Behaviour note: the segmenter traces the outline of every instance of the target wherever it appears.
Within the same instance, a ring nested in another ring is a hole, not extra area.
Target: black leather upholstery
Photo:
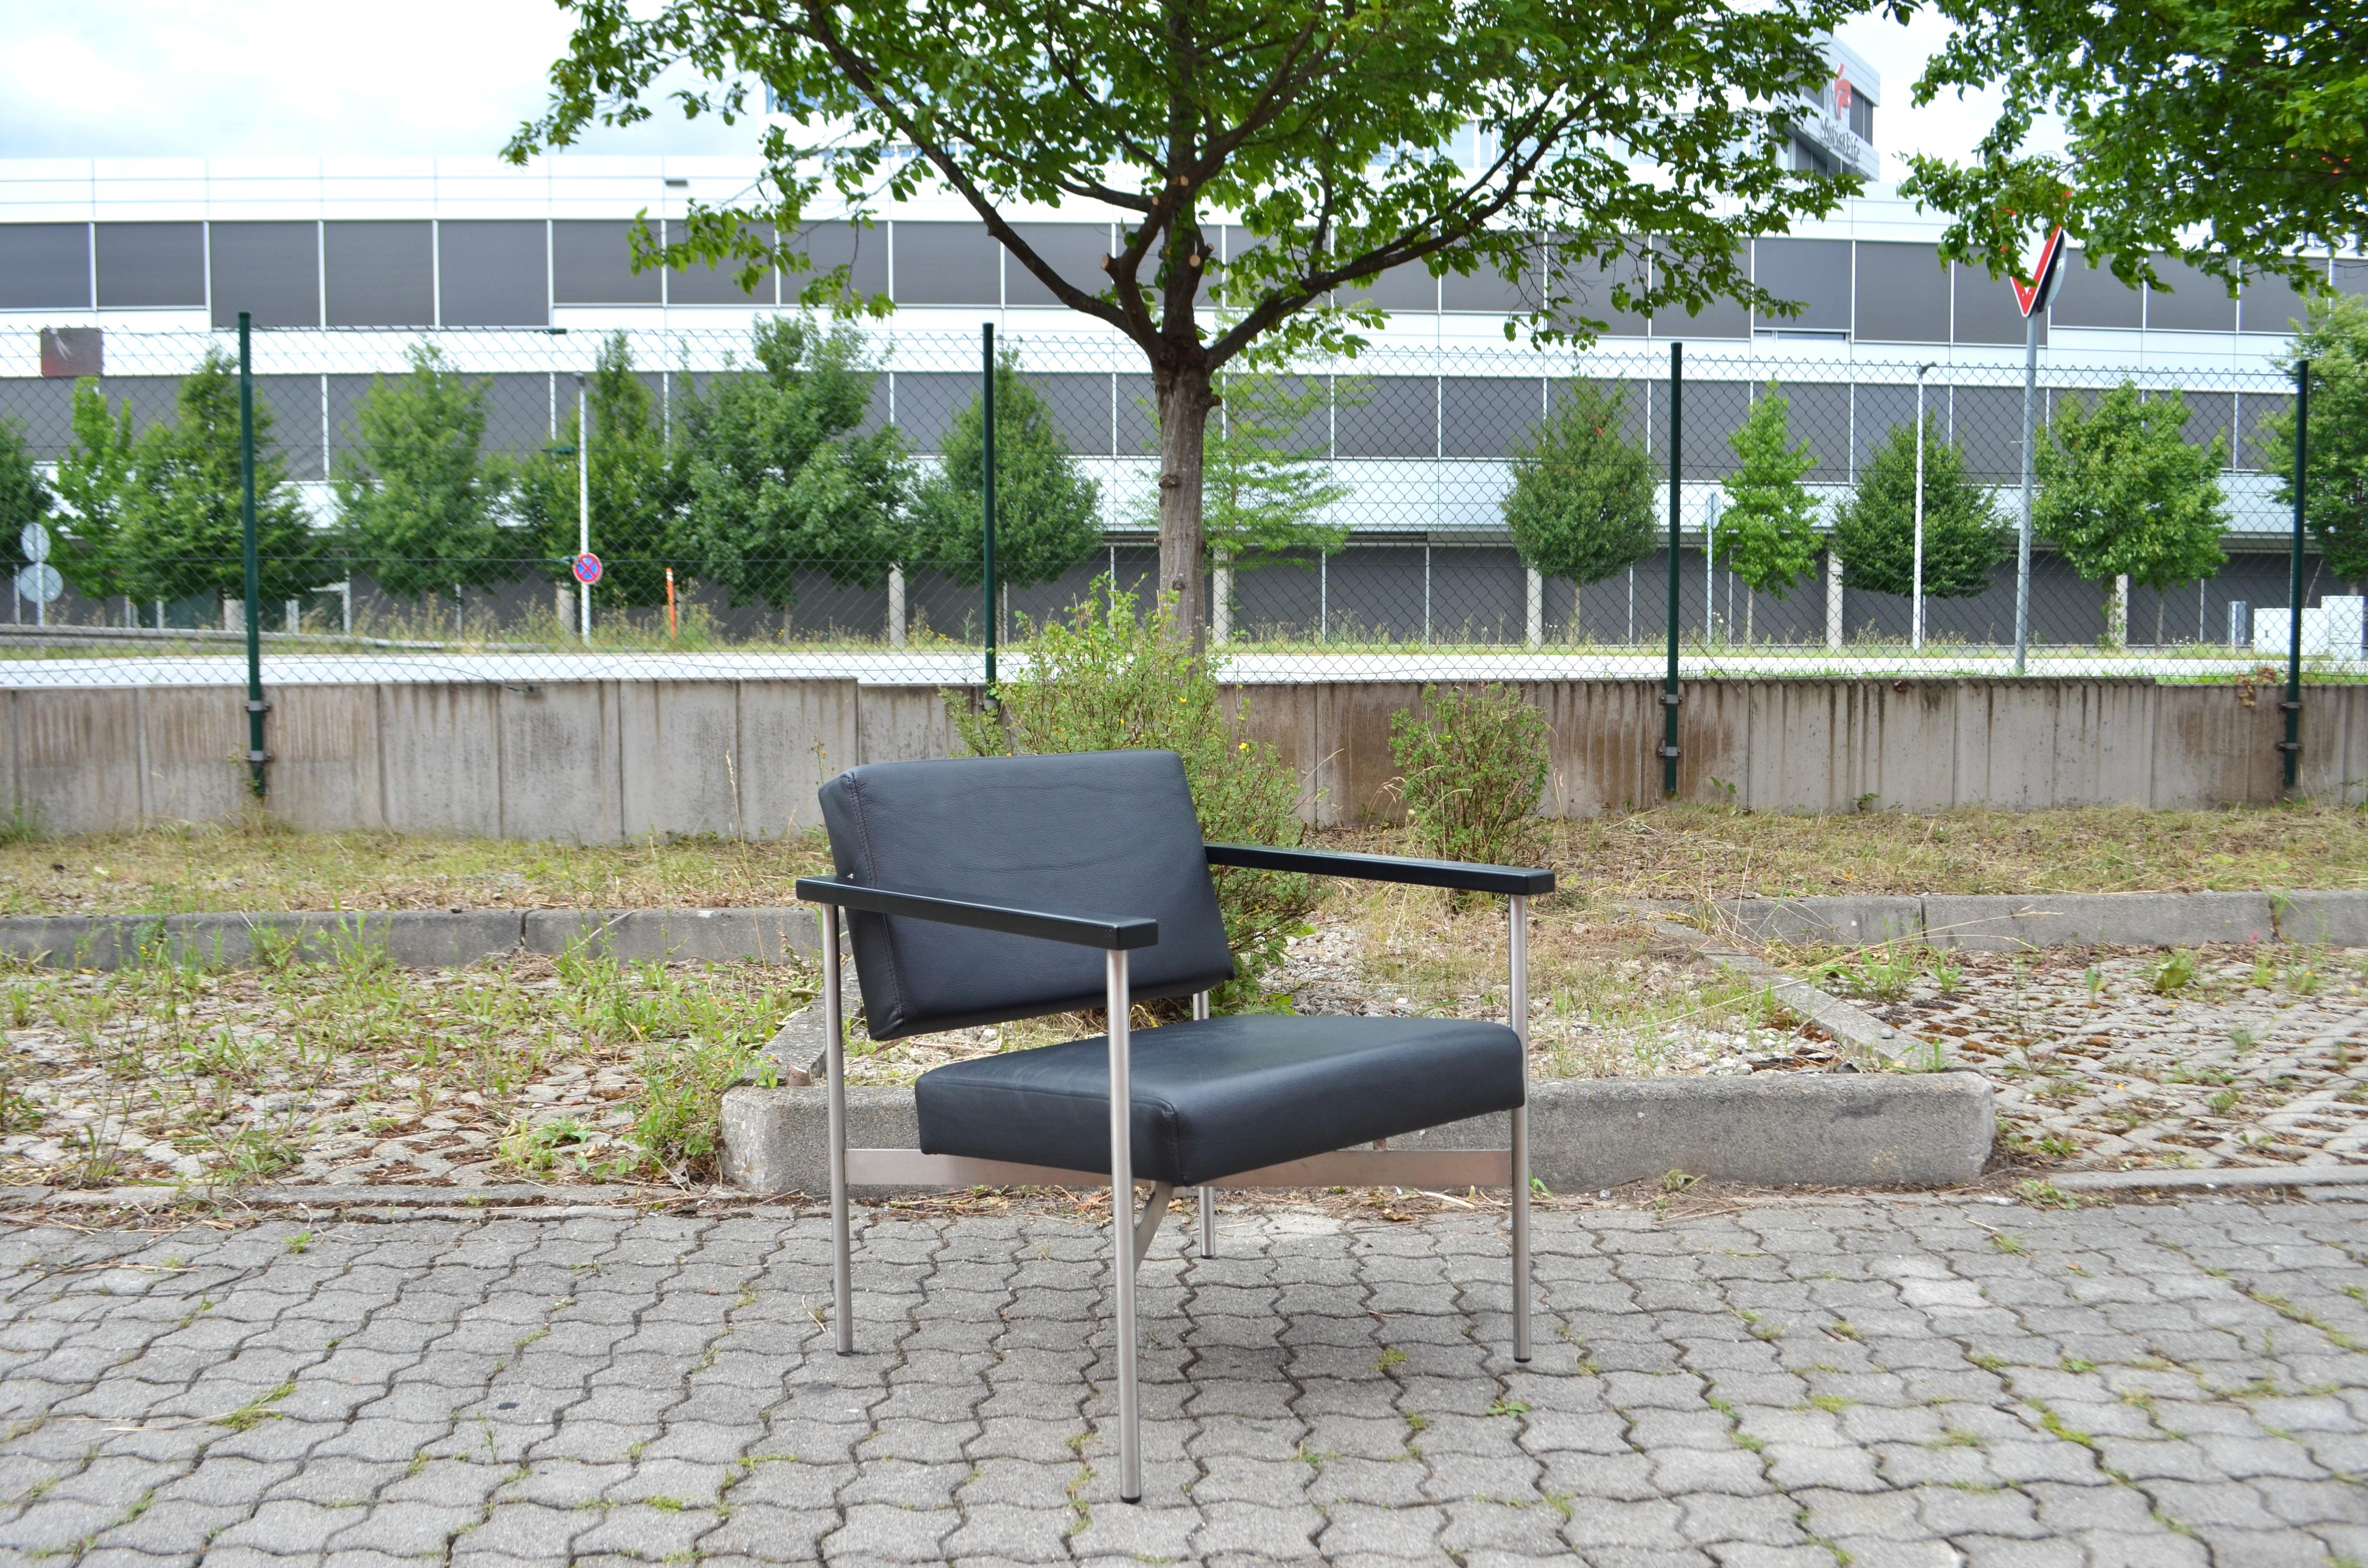
[[[821,789],[821,806],[840,880],[984,903],[1113,917],[1147,916],[1159,922],[1159,943],[1130,955],[1130,978],[1137,1000],[1187,994],[1231,979],[1234,971],[1181,759],[1170,751],[1130,751],[866,765],[839,775]],[[871,1036],[877,1040],[1104,1006],[1106,957],[1099,949],[905,918],[851,912],[848,919]]]
[[[1470,1020],[1246,1015],[1136,1031],[1131,1039],[1133,1153],[1136,1177],[1187,1186],[1520,1105],[1524,1099],[1519,1039],[1504,1025]],[[922,1074],[916,1085],[921,1151],[1105,1173],[1110,1169],[1108,1042],[1099,1038],[953,1062]]]

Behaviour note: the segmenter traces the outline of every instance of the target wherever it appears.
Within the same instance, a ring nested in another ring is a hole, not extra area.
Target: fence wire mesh
[[[253,350],[260,437],[266,676],[273,681],[763,675],[953,685],[981,678],[986,615],[978,553],[979,339],[878,328],[839,342],[757,331],[256,332]],[[1235,378],[1211,426],[1209,506],[1227,548],[1212,558],[1209,634],[1238,680],[1657,677],[1669,637],[1670,387],[1666,352],[1380,345],[1355,358]],[[1683,676],[2006,674],[2013,667],[2022,440],[2021,366],[1935,365],[1756,351],[1743,343],[1689,349],[1677,487],[1676,631]],[[49,519],[63,592],[46,605],[20,549],[0,679],[13,685],[236,683],[243,637],[233,335],[108,332],[100,376],[0,376],[0,412],[58,499]],[[2244,677],[2284,653],[2291,511],[2280,470],[2292,438],[2292,383],[2272,371],[2049,363],[2040,370],[2040,449],[2124,385],[2169,419],[2205,480],[2212,549],[2123,575],[2040,531],[2028,585],[2032,674]],[[1157,430],[1150,376],[1129,344],[1049,333],[1004,341],[1009,387],[998,415],[998,636],[1006,669],[1025,657],[1031,627],[1084,599],[1099,576],[1148,598],[1156,565]],[[1579,403],[1602,412],[1629,452],[1630,501],[1649,516],[1590,557],[1585,581],[1527,565],[1507,510],[1520,483],[1550,498],[1569,476],[1546,462],[1524,483],[1518,459]],[[1778,398],[1813,537],[1772,572],[1748,536],[1753,503],[1737,433]],[[2355,666],[2362,647],[2358,607],[2310,556],[2305,564],[2308,651],[2321,667]],[[1907,592],[1899,470],[1919,423],[1926,416],[1927,596]],[[589,524],[578,513],[578,397],[591,404]],[[570,576],[581,526],[605,571],[587,592]],[[1956,475],[1959,535],[1948,536],[1936,475]]]

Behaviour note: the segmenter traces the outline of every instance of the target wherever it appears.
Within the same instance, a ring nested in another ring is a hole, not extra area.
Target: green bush
[[[952,721],[969,752],[982,756],[1141,749],[1173,749],[1183,758],[1204,839],[1289,846],[1300,841],[1297,776],[1269,747],[1242,736],[1247,699],[1235,717],[1226,715],[1218,682],[1223,660],[1195,657],[1173,626],[1172,608],[1166,600],[1145,616],[1135,599],[1102,577],[1066,619],[1035,627],[1025,675],[1001,683],[999,711],[971,711],[963,700],[948,694]],[[1317,896],[1311,879],[1220,867],[1213,877],[1238,976],[1211,998],[1217,1011],[1241,1011],[1260,1004],[1259,979],[1281,959],[1286,937],[1301,931]]]
[[[1393,714],[1390,748],[1403,777],[1401,789],[1412,837],[1423,853],[1439,858],[1496,864],[1520,864],[1534,858],[1540,832],[1534,812],[1547,781],[1547,725],[1542,714],[1510,688],[1491,684],[1475,689],[1425,687],[1421,710]]]

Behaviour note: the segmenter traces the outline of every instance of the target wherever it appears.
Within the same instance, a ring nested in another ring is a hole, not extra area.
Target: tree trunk
[[[1189,638],[1196,653],[1205,649],[1205,615],[1203,495],[1203,442],[1207,416],[1214,403],[1209,374],[1204,365],[1194,363],[1155,371],[1160,443],[1158,595],[1172,598],[1178,631]]]

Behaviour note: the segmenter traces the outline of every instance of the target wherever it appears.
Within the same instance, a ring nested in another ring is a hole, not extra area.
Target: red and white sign
[[[595,585],[600,582],[603,573],[603,565],[597,555],[587,551],[574,559],[572,568],[573,574],[579,582],[586,586]]]
[[[2052,230],[2040,247],[2030,269],[2032,280],[2028,287],[2019,280],[2010,280],[2021,312],[2027,318],[2045,303],[2051,291],[2052,275],[2063,255],[2063,233],[2060,226]]]

